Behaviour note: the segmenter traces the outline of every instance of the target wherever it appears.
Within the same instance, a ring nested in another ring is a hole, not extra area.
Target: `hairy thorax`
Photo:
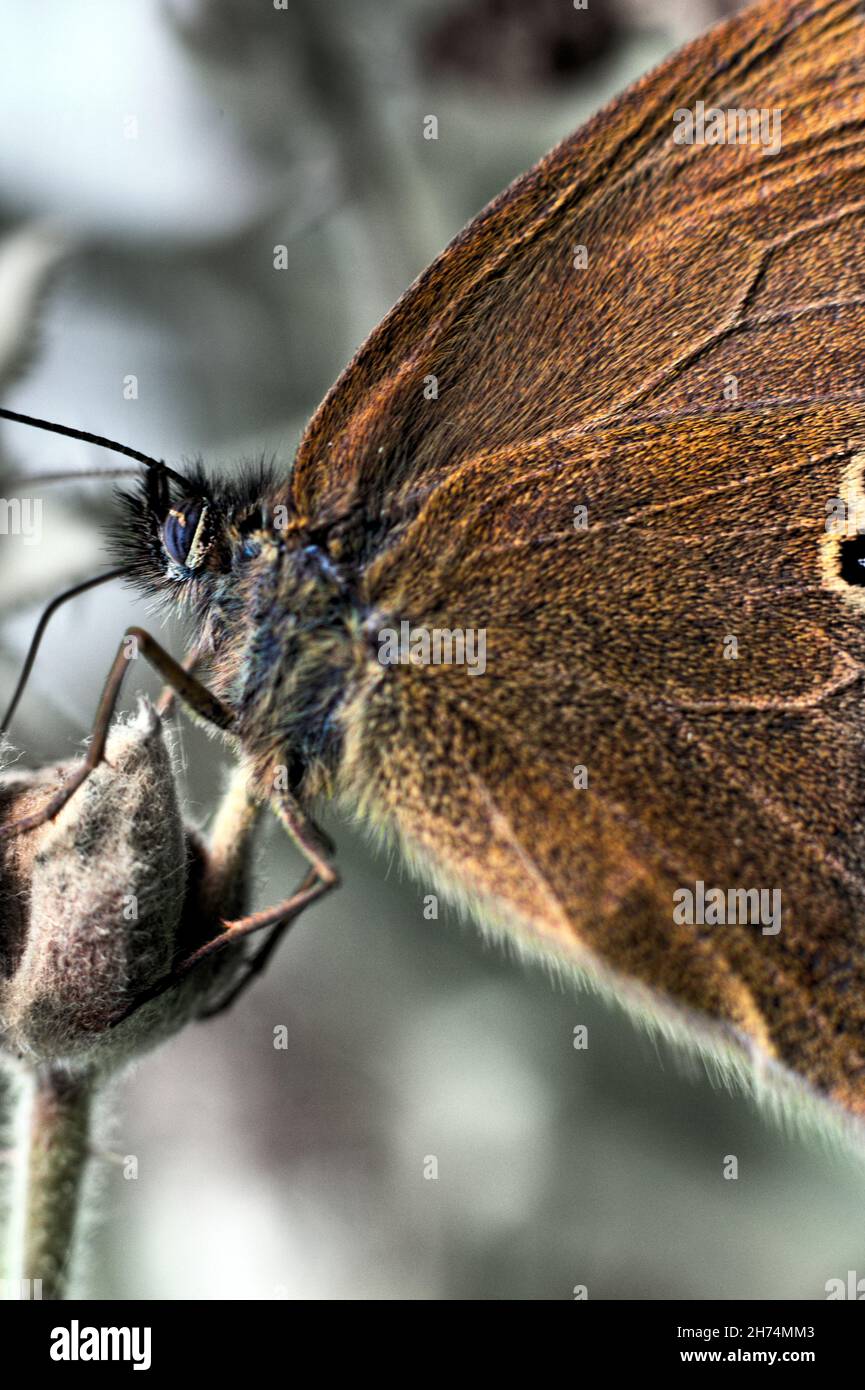
[[[246,565],[241,582],[227,583],[214,594],[209,613],[209,634],[212,651],[209,683],[214,693],[237,713],[240,744],[251,762],[262,795],[272,788],[274,778],[287,777],[289,787],[312,795],[328,788],[342,755],[343,731],[341,715],[369,670],[369,648],[363,634],[364,614],[349,579],[319,544],[304,543],[303,538],[269,536],[258,556]]]

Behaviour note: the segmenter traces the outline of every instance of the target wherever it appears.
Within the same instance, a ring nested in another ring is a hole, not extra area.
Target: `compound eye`
[[[169,557],[182,567],[193,569],[200,563],[206,551],[206,524],[208,509],[206,502],[200,499],[189,499],[176,508],[171,509],[162,527],[162,543]]]

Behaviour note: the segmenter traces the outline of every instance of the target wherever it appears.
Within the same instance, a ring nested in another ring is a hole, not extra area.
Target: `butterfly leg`
[[[170,718],[174,713],[177,691],[172,685],[166,683],[155,706],[157,714],[163,719]],[[188,674],[193,674],[203,652],[203,643],[196,643],[187,653],[182,663],[183,670]]]
[[[292,923],[288,920],[284,920],[271,929],[265,941],[247,961],[245,971],[239,981],[219,1000],[213,1005],[202,1010],[198,1015],[199,1020],[209,1020],[228,1010],[263,971],[276,950],[285,932]]]
[[[96,767],[104,760],[108,733],[124,677],[132,657],[140,652],[191,709],[206,721],[225,731],[230,731],[235,721],[231,711],[167,653],[145,630],[131,626],[125,633],[108,675],[94,720],[89,748],[80,766],[71,776],[60,791],[51,798],[40,811],[7,826],[0,826],[0,838],[9,837],[35,829],[55,818]]]
[[[284,932],[307,907],[339,885],[340,878],[333,862],[333,846],[290,794],[282,792],[272,798],[271,807],[296,846],[311,865],[305,876],[292,895],[266,909],[223,923],[223,931],[193,952],[139,995],[110,1021],[114,1027],[135,1012],[143,1005],[177,984],[192,970],[221,951],[262,930],[273,928],[271,935],[258,952],[246,962],[245,973],[224,998],[198,1016],[205,1018],[220,1012],[234,1001],[254,976],[263,968]]]

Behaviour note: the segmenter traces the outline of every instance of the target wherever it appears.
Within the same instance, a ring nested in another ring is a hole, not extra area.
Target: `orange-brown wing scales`
[[[559,147],[490,206],[424,274],[369,339],[312,421],[300,448],[292,487],[299,510],[322,519],[354,510],[383,522],[384,540],[361,577],[361,604],[382,624],[485,630],[485,674],[460,666],[380,666],[371,658],[348,714],[341,790],[462,896],[508,918],[556,952],[611,973],[626,996],[661,998],[732,1029],[851,1109],[865,1110],[865,589],[842,563],[865,516],[865,12],[854,0],[769,0],[686,48]],[[696,105],[781,110],[782,146],[775,155],[750,145],[676,145],[674,113]],[[696,885],[781,892],[781,931],[765,935],[759,923],[678,923],[674,893]],[[837,535],[826,527],[839,498],[845,508]],[[585,766],[589,785],[574,787],[574,767]]]
[[[810,272],[830,238],[819,235],[865,206],[865,101],[865,21],[859,5],[838,0],[772,0],[692,44],[551,153],[478,217],[425,273],[374,332],[313,418],[299,449],[292,486],[301,512],[326,515],[356,505],[399,509],[473,453],[596,421],[638,406],[680,379],[696,357],[728,345],[753,315],[803,302]],[[759,146],[674,144],[674,113],[697,103],[781,109],[783,142],[778,155],[764,154]],[[771,363],[749,361],[743,390],[776,392]],[[723,373],[719,368],[709,382],[708,397],[723,406]],[[831,300],[851,291],[829,284],[824,291]],[[424,387],[435,376],[439,395],[428,399]],[[589,258],[584,270],[574,264],[581,245]]]
[[[453,887],[496,905],[560,953],[615,973],[626,995],[645,988],[747,1033],[754,1044],[848,1106],[865,1111],[865,630],[858,602],[833,583],[840,537],[826,533],[826,505],[865,473],[865,408],[849,403],[633,423],[531,443],[518,455],[506,451],[469,462],[432,495],[399,544],[368,571],[368,601],[383,623],[485,629],[487,670],[480,676],[456,666],[407,666],[378,672],[363,720],[363,753],[346,768],[347,783],[364,783],[372,817],[389,822]],[[678,925],[674,920],[674,891],[697,884],[779,891],[781,932],[763,935],[760,923]],[[573,527],[574,504],[588,504],[588,529]],[[588,788],[572,785],[575,766],[587,768]]]

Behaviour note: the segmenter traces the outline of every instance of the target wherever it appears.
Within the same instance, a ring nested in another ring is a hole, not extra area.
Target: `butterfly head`
[[[134,583],[146,592],[171,602],[188,599],[205,600],[214,595],[227,576],[239,577],[246,565],[262,552],[263,547],[274,541],[274,476],[271,466],[263,463],[247,467],[234,479],[209,478],[201,464],[194,464],[185,475],[165,476],[151,470],[132,492],[118,492],[120,517],[111,534],[113,551],[128,567]]]

